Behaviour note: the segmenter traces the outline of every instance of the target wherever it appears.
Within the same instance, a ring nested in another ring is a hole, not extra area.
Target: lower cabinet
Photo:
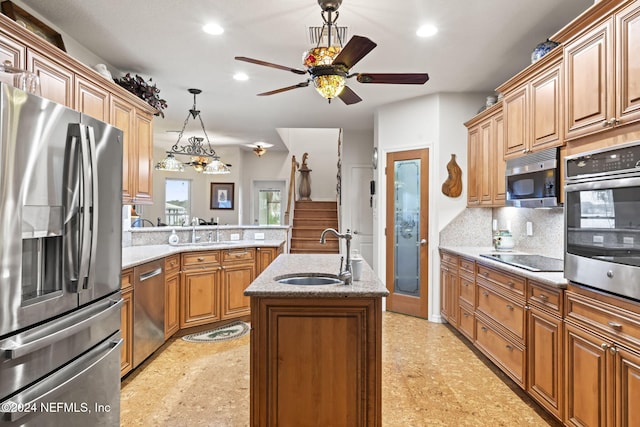
[[[179,275],[180,267],[180,255],[176,254],[165,258],[165,313],[164,330],[165,340],[171,337],[174,333],[178,331],[180,327],[180,279]]]
[[[121,376],[125,375],[132,369],[133,363],[133,348],[132,344],[133,334],[133,269],[122,270],[121,277],[121,292],[124,302],[121,311],[121,335],[123,340],[123,344],[121,348]]]
[[[220,251],[214,251],[190,252],[182,254],[181,293],[181,305],[180,328],[185,328],[210,323],[221,320],[220,305],[221,262],[220,257]]]
[[[224,250],[222,254],[222,267],[221,318],[226,319],[238,317],[250,314],[250,298],[244,295],[244,291],[251,283],[255,277],[255,258],[256,250],[252,248],[243,248],[241,249],[234,249]]]
[[[565,426],[633,426],[640,425],[640,342],[640,304],[580,288],[570,286],[566,293],[567,315],[565,321],[565,376],[566,380],[565,395]]]
[[[256,277],[262,273],[266,268],[277,256],[283,252],[283,246],[278,247],[260,247],[256,248],[256,268],[255,275]]]
[[[440,268],[441,298],[441,314],[443,318],[449,322],[452,326],[457,327],[458,323],[458,273],[457,266],[458,258],[449,256],[449,257],[443,259]]]

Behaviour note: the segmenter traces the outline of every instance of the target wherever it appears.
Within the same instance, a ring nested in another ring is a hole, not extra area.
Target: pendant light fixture
[[[221,161],[219,156],[213,148],[207,135],[203,121],[200,115],[200,111],[196,107],[196,96],[202,92],[200,89],[187,89],[193,96],[193,107],[189,111],[183,125],[176,142],[167,153],[167,157],[159,162],[155,168],[156,170],[167,171],[175,171],[180,172],[184,171],[184,165],[188,165],[193,166],[196,171],[206,174],[226,174],[230,173],[229,167]],[[179,145],[190,117],[199,120],[204,137],[205,138],[193,136],[189,138],[187,144]],[[190,157],[190,162],[183,163],[177,160],[175,155],[184,155]],[[206,144],[202,143],[206,140]]]

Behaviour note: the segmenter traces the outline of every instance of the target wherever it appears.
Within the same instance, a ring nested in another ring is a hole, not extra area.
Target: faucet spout
[[[347,285],[352,284],[352,271],[350,253],[350,247],[352,235],[349,229],[344,233],[340,233],[332,228],[327,228],[321,233],[320,240],[321,245],[326,243],[326,235],[330,233],[336,236],[337,238],[345,240],[346,252],[346,261],[342,256],[341,263],[339,273],[339,278]],[[343,268],[343,260],[345,261]]]

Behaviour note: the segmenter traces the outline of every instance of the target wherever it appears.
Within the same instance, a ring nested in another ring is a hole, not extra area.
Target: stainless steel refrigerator
[[[121,241],[122,132],[116,128],[42,98],[0,83],[0,426],[118,426],[120,415],[120,355],[122,343],[120,328],[122,299],[120,293]]]

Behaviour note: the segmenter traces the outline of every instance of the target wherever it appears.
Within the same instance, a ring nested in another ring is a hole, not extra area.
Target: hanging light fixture
[[[251,148],[254,153],[259,157],[260,157],[266,153],[268,148],[273,147],[273,144],[268,143],[261,141],[259,141],[255,143],[245,144],[245,146]]]
[[[203,121],[200,115],[200,111],[196,107],[196,96],[202,92],[200,89],[188,89],[189,93],[193,94],[193,107],[189,111],[183,125],[176,142],[167,153],[167,157],[159,162],[154,169],[158,170],[183,172],[184,168],[183,164],[176,159],[174,155],[183,155],[190,156],[191,161],[184,164],[193,166],[196,171],[208,174],[225,174],[230,173],[229,167],[224,163],[220,159],[216,152],[213,148],[207,135]],[[188,143],[184,145],[179,145],[190,117],[199,120],[205,138],[192,136],[188,139]],[[202,143],[206,138],[206,144]]]

